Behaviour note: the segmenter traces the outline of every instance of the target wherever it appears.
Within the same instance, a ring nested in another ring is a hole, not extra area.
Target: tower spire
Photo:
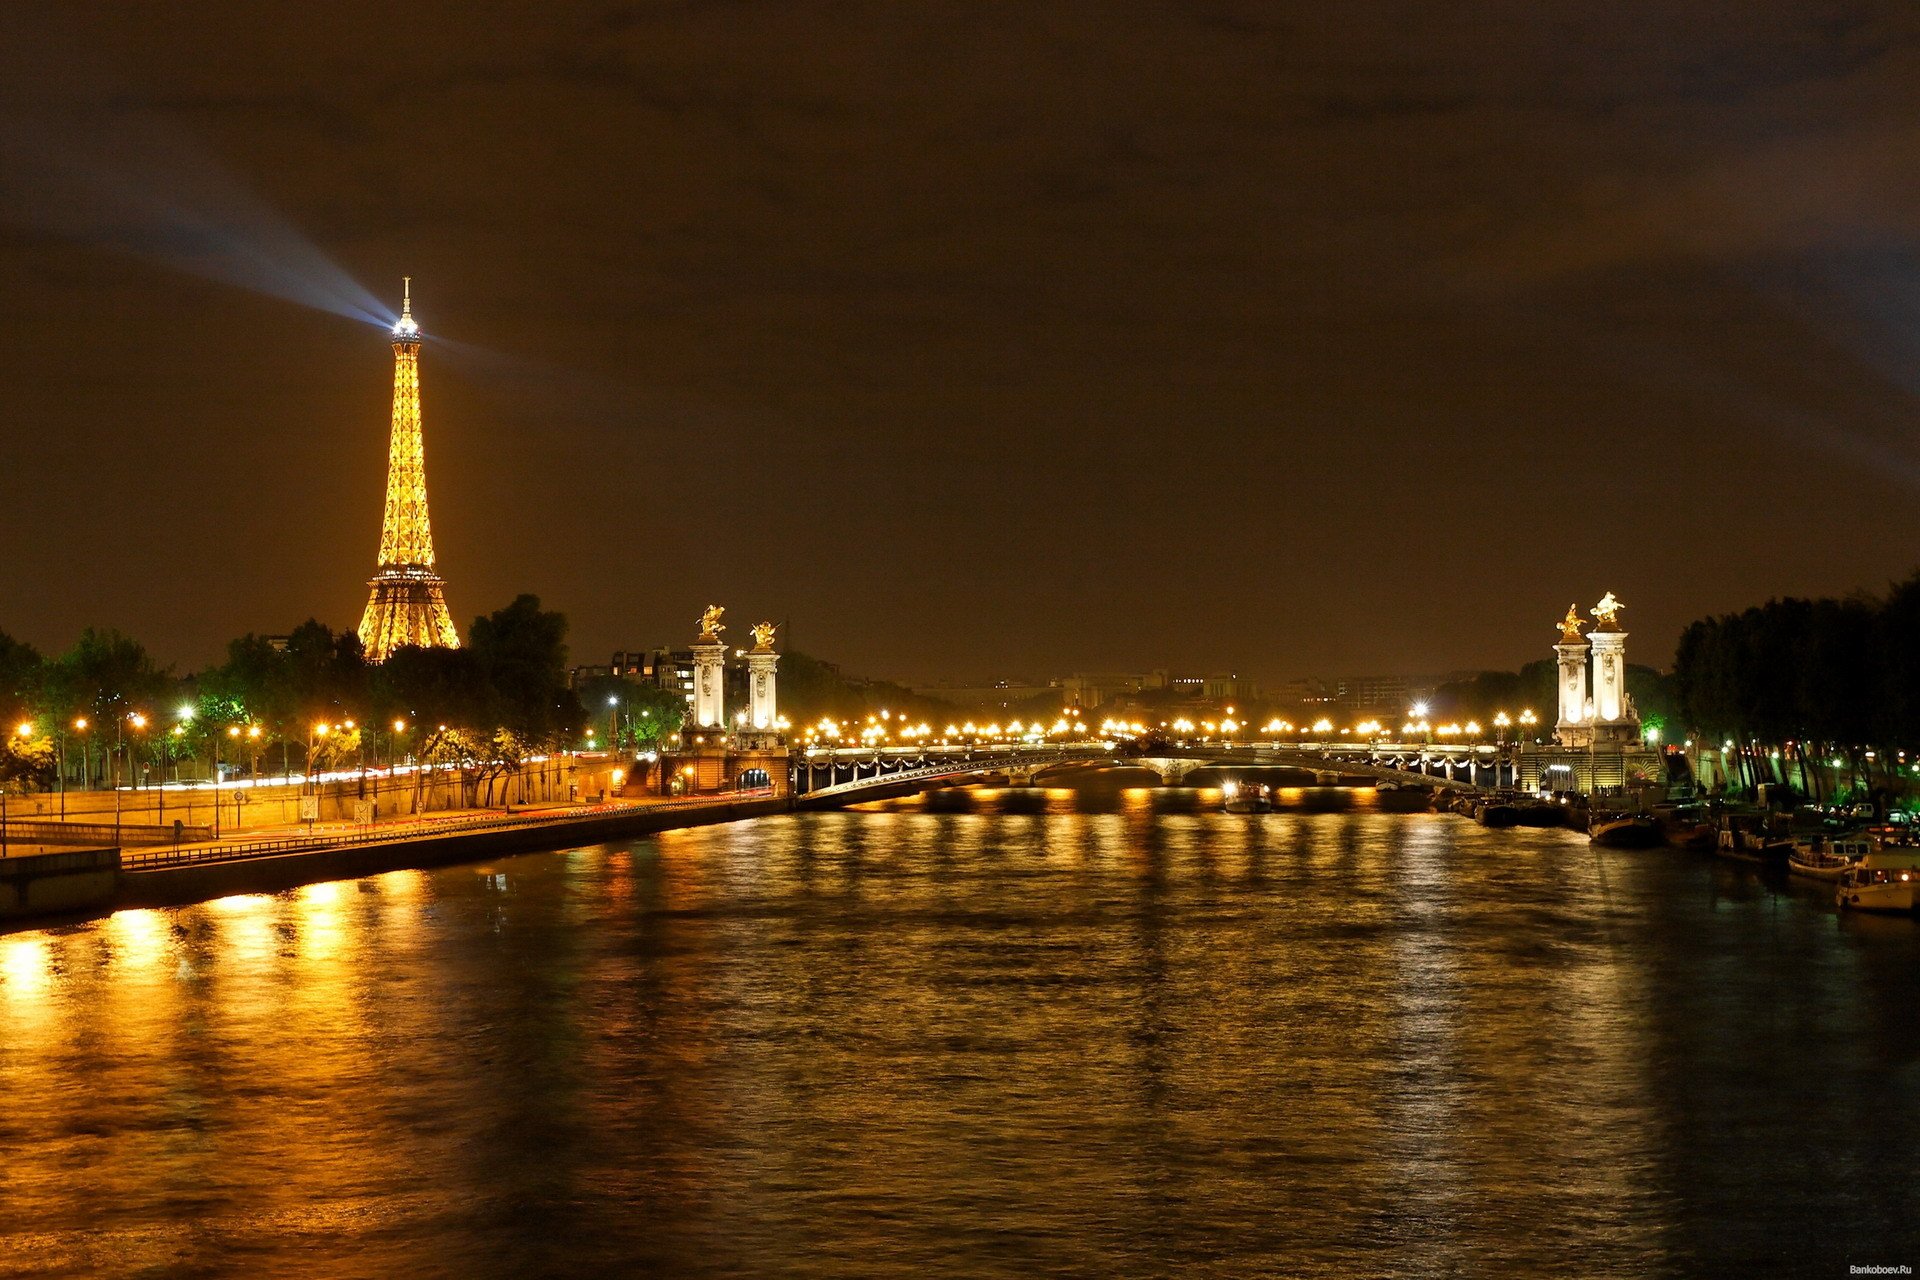
[[[422,335],[410,312],[410,276],[403,283],[403,315],[391,332],[395,366],[387,491],[377,572],[370,582],[370,597],[358,631],[364,652],[371,661],[382,661],[395,649],[406,645],[458,648],[459,640],[444,600],[442,579],[437,576],[425,485],[418,363]]]

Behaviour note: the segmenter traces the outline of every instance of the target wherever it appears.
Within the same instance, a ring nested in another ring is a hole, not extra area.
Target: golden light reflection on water
[[[0,982],[11,1000],[17,1000],[24,1006],[32,1003],[51,986],[51,948],[44,938],[33,935],[0,938]]]
[[[0,938],[2,1258],[47,1273],[846,1275],[953,1272],[971,1240],[996,1239],[1007,1274],[1483,1274],[1541,1272],[1577,1256],[1586,1275],[1657,1275],[1712,1216],[1686,1208],[1717,1169],[1791,1138],[1867,1170],[1875,1147],[1837,1121],[1852,1111],[1812,1094],[1776,1118],[1753,1102],[1799,1077],[1870,1081],[1857,1036],[1821,1034],[1747,1053],[1766,1010],[1724,998],[1728,974],[1820,985],[1798,1013],[1819,1034],[1878,1025],[1894,1049],[1916,1051],[1911,1020],[1873,1021],[1880,1001],[1906,1000],[1916,934],[1848,933],[1797,901],[1713,903],[1697,864],[1661,855],[1600,858],[1566,832],[1492,832],[1449,817],[1354,811],[1227,815],[1150,787],[1061,808],[1053,790],[688,830],[628,845],[389,875]],[[1775,1207],[1779,1230],[1849,1221],[1859,1196],[1786,1177],[1739,1193]],[[1896,1106],[1873,1143],[1920,1136]],[[1719,982],[1692,983],[1696,943],[1721,965]]]
[[[105,933],[115,963],[136,974],[153,967],[166,958],[171,925],[166,913],[151,908],[116,911],[107,919]]]

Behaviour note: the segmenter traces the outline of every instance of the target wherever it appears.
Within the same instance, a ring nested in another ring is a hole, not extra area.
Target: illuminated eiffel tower
[[[410,313],[410,276],[406,282],[402,316],[392,330],[395,370],[388,482],[377,573],[370,581],[370,597],[357,632],[369,661],[382,662],[397,648],[407,645],[458,648],[459,638],[444,600],[442,579],[436,573],[425,483],[418,362],[422,334]]]

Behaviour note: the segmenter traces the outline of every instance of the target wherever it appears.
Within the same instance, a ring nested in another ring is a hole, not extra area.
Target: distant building
[[[569,673],[569,687],[577,687],[587,680],[599,677],[611,677],[648,685],[677,693],[691,706],[694,695],[694,667],[692,649],[655,648],[646,650],[616,651],[607,664],[576,666]],[[729,713],[746,708],[749,689],[743,649],[729,656],[726,670],[725,705]]]
[[[1187,700],[1219,702],[1251,701],[1260,696],[1258,686],[1234,673],[1173,676],[1167,685]]]
[[[1347,676],[1329,682],[1333,704],[1342,712],[1382,718],[1406,717],[1416,703],[1428,700],[1440,685],[1456,680],[1473,678],[1474,672],[1451,672],[1439,675],[1405,675]]]
[[[1331,682],[1334,705],[1343,712],[1356,715],[1404,717],[1414,701],[1412,680],[1406,676],[1378,676],[1343,676]]]
[[[961,711],[1003,713],[1025,705],[1041,697],[1059,692],[1058,684],[1001,681],[986,685],[958,685],[946,684],[914,687],[911,691],[917,696],[942,701]]]
[[[1144,673],[1076,673],[1062,678],[1056,682],[1062,692],[1064,705],[1078,707],[1083,710],[1092,710],[1119,697],[1168,688],[1169,674],[1163,669]]]

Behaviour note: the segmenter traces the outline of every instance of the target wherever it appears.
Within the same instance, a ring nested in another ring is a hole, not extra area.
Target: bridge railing
[[[796,796],[807,797],[841,794],[904,782],[997,771],[1009,768],[1020,769],[1046,764],[1073,763],[1110,758],[1110,749],[1082,749],[1064,751],[997,753],[952,756],[944,760],[909,768],[880,769],[875,773],[815,788],[796,790]],[[870,756],[864,759],[812,764],[813,768],[868,764],[876,763]],[[809,766],[803,760],[799,766],[804,772]]]

